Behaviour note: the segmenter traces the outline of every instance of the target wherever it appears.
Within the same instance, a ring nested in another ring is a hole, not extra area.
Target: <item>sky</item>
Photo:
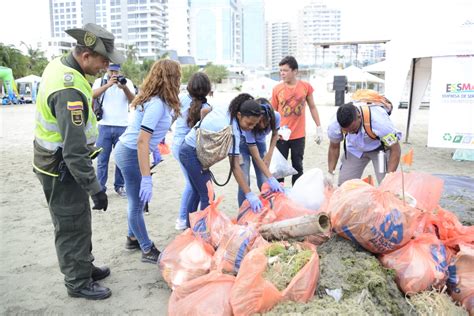
[[[433,28],[441,28],[447,23],[469,20],[474,24],[474,0],[339,0],[327,0],[331,7],[341,7],[344,23],[342,29],[342,40],[372,40],[389,39],[411,33],[434,32]],[[5,8],[8,1],[8,13],[2,11],[2,26],[12,26],[7,28],[2,27],[0,31],[0,42],[7,44],[15,44],[19,49],[25,49],[18,46],[21,41],[33,46],[39,40],[48,38],[50,33],[49,26],[49,0],[43,0],[0,0],[0,7]],[[264,0],[267,20],[292,20],[296,22],[298,10],[311,0]]]

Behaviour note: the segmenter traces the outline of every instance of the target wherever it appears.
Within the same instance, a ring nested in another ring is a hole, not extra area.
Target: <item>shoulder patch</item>
[[[81,101],[68,101],[67,104],[67,109],[71,111],[78,110],[83,110],[83,102]]]
[[[74,84],[74,74],[71,72],[65,72],[63,78],[65,88],[66,87],[72,87]]]
[[[84,121],[83,116],[83,111],[81,110],[74,110],[72,111],[71,112],[71,119],[73,124],[77,126],[81,126],[82,125]]]
[[[394,133],[390,133],[383,137],[382,140],[383,144],[389,147],[397,143],[398,142],[398,138],[397,137]]]

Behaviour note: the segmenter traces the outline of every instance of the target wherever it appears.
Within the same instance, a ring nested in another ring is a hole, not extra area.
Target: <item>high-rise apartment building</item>
[[[298,41],[297,54],[297,59],[300,64],[305,65],[320,65],[335,62],[340,54],[341,47],[335,46],[331,46],[325,49],[315,47],[313,43],[322,42],[332,42],[341,40],[341,10],[328,7],[322,0],[314,0],[298,12],[297,43]]]
[[[231,65],[242,63],[242,8],[239,0],[191,0],[190,13],[191,45],[191,52],[198,64],[204,64],[208,62],[212,62],[216,64]]]
[[[187,56],[191,55],[190,19],[190,10],[191,0],[170,0],[168,3],[168,40],[167,45],[168,49],[176,51],[180,56]]]
[[[243,14],[242,22],[243,26],[242,27],[242,61],[244,65],[249,66],[257,67],[265,65],[265,13],[263,0],[242,0],[242,16]]]
[[[267,40],[266,38],[267,46],[267,53],[266,66],[272,69],[278,69],[278,65],[282,58],[286,56],[290,55],[294,56],[296,52],[296,39],[294,27],[292,26],[290,22],[268,22],[267,25]]]
[[[164,52],[167,47],[167,0],[50,0],[50,7],[52,43],[69,43],[67,34],[63,30],[75,27],[79,27],[89,22],[96,23],[111,31],[116,37],[116,42],[119,47],[129,45],[133,45],[136,49],[137,55],[141,58],[155,58]]]

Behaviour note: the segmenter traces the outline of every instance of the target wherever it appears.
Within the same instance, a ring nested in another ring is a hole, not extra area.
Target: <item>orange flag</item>
[[[410,149],[407,154],[403,155],[401,159],[401,162],[406,165],[411,166],[413,162],[413,149]]]

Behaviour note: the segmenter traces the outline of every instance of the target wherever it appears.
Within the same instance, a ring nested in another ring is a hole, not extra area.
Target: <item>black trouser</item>
[[[92,264],[94,258],[91,253],[92,249],[91,236],[91,213],[88,193],[79,186],[74,179],[70,179],[67,183],[60,182],[57,177],[53,177],[36,172],[37,175],[42,185],[54,227],[56,251],[61,272],[65,275],[65,283],[66,287],[73,290],[80,289],[86,286],[91,282]]]
[[[292,176],[292,182],[293,186],[296,181],[303,173],[303,160],[305,145],[305,137],[300,138],[286,141],[280,139],[277,143],[276,146],[283,156],[287,159],[291,148],[291,160],[293,168],[299,173]],[[279,182],[283,182],[285,179],[278,179]]]

